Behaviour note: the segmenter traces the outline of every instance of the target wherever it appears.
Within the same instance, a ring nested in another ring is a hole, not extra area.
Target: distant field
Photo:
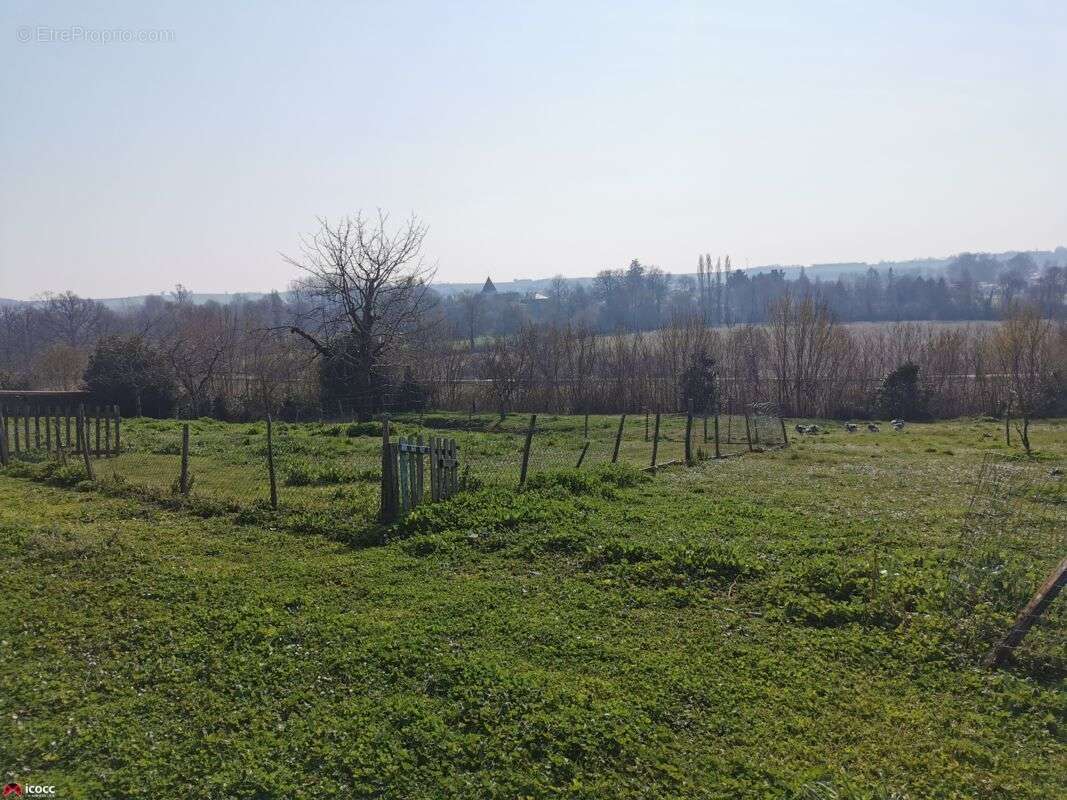
[[[282,512],[263,507],[262,425],[194,422],[193,501],[173,500],[176,423],[137,420],[123,428],[133,452],[97,467],[125,482],[59,488],[0,471],[0,562],[7,590],[0,597],[0,695],[5,713],[0,758],[6,779],[57,784],[57,797],[528,797],[1047,798],[1067,795],[1067,654],[1063,597],[1010,669],[991,674],[975,663],[1062,550],[1067,491],[1050,470],[1067,466],[1067,420],[1041,421],[1032,428],[1036,462],[1006,448],[997,423],[965,420],[850,435],[831,422],[827,434],[797,438],[789,448],[645,474],[644,418],[629,420],[623,466],[572,469],[583,440],[582,418],[542,418],[531,485],[522,494],[513,490],[524,419],[516,416],[491,433],[492,418],[441,417],[399,421],[400,432],[455,434],[480,486],[382,531],[374,522],[378,438],[372,428],[277,426]],[[979,601],[955,602],[958,582],[979,557],[961,533],[980,463],[990,453],[1037,476],[1024,500],[1044,534],[1004,528]],[[602,451],[619,418],[592,418],[591,437]],[[681,450],[676,426],[662,461]]]

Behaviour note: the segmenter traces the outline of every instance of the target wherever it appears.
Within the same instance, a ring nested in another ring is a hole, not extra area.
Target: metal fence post
[[[182,495],[188,495],[190,489],[188,467],[189,469],[189,423],[184,423],[182,427],[182,444],[181,461],[179,481],[179,490]],[[86,446],[86,452],[88,449],[88,440]]]
[[[651,461],[651,469],[655,474],[657,460],[660,424],[660,419],[661,415],[657,412],[655,415],[654,431],[653,438],[653,445]]]
[[[270,502],[272,509],[277,509],[278,503],[276,477],[275,467],[273,455],[272,430],[272,418],[268,413],[266,421],[267,453],[267,463],[269,476]]]
[[[521,466],[519,486],[521,489],[525,484],[527,475],[529,455],[536,422],[537,414],[531,414],[529,425],[526,435]]]
[[[619,426],[616,434],[612,458],[612,462],[617,464],[621,441],[623,434],[626,417],[626,414],[622,414],[620,418]]]

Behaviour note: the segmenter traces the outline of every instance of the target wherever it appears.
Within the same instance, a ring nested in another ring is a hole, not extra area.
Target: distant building
[[[494,284],[491,279],[491,277],[487,277],[485,282],[481,291],[482,294],[495,294],[497,290]]]

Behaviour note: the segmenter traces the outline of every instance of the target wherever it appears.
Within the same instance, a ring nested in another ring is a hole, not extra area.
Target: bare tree
[[[422,262],[421,251],[427,228],[414,214],[396,230],[389,230],[387,216],[380,211],[371,219],[361,212],[333,223],[319,217],[320,230],[302,240],[300,257],[285,257],[288,262],[308,274],[301,287],[310,302],[309,311],[289,330],[309,342],[322,358],[337,360],[349,369],[358,385],[357,412],[364,421],[383,406],[384,370],[388,353],[398,347],[423,324],[423,315],[434,300],[427,287],[435,271]]]
[[[107,310],[102,304],[94,300],[80,297],[72,292],[69,291],[57,294],[46,294],[45,315],[46,324],[56,338],[73,349],[90,345],[101,332],[107,316]]]
[[[484,311],[484,297],[481,293],[463,292],[457,299],[462,311],[464,325],[467,333],[470,351],[474,352],[476,339]]]
[[[1026,452],[1030,454],[1029,426],[1032,418],[1039,411],[1043,400],[1051,359],[1048,352],[1052,327],[1051,322],[1043,317],[1037,309],[1031,306],[1015,306],[994,335],[994,346],[1002,369],[1010,382],[1010,405],[1015,408],[1022,421],[1019,433]]]

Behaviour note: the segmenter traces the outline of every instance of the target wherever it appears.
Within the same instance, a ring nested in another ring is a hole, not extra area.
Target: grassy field
[[[961,533],[979,464],[991,452],[1044,476],[1067,463],[1067,421],[1042,422],[1031,430],[1039,458],[1031,464],[1006,448],[996,423],[966,420],[851,435],[839,429],[795,441],[792,448],[662,470],[653,478],[631,466],[565,469],[581,436],[572,419],[544,420],[543,459],[523,494],[488,473],[482,488],[423,509],[386,531],[373,524],[375,432],[351,436],[295,426],[279,430],[283,481],[298,468],[320,476],[281,487],[287,508],[272,513],[259,499],[217,500],[258,465],[262,427],[202,422],[193,501],[172,498],[174,422],[130,424],[131,459],[125,483],[78,484],[75,469],[17,468],[0,473],[0,557],[7,589],[0,597],[0,694],[4,720],[0,759],[5,779],[57,785],[57,797],[370,797],[1047,798],[1067,795],[1067,708],[1063,600],[1011,668],[991,674],[975,663],[1063,548],[1064,481],[1047,476],[1024,500],[1046,524],[1036,546],[976,552]],[[510,470],[522,422],[501,433],[463,433],[467,457],[497,455]],[[634,420],[632,464],[641,463],[643,418]],[[989,582],[961,597],[958,576]],[[996,560],[996,568],[974,572],[978,558]],[[136,491],[151,478],[159,492]]]

